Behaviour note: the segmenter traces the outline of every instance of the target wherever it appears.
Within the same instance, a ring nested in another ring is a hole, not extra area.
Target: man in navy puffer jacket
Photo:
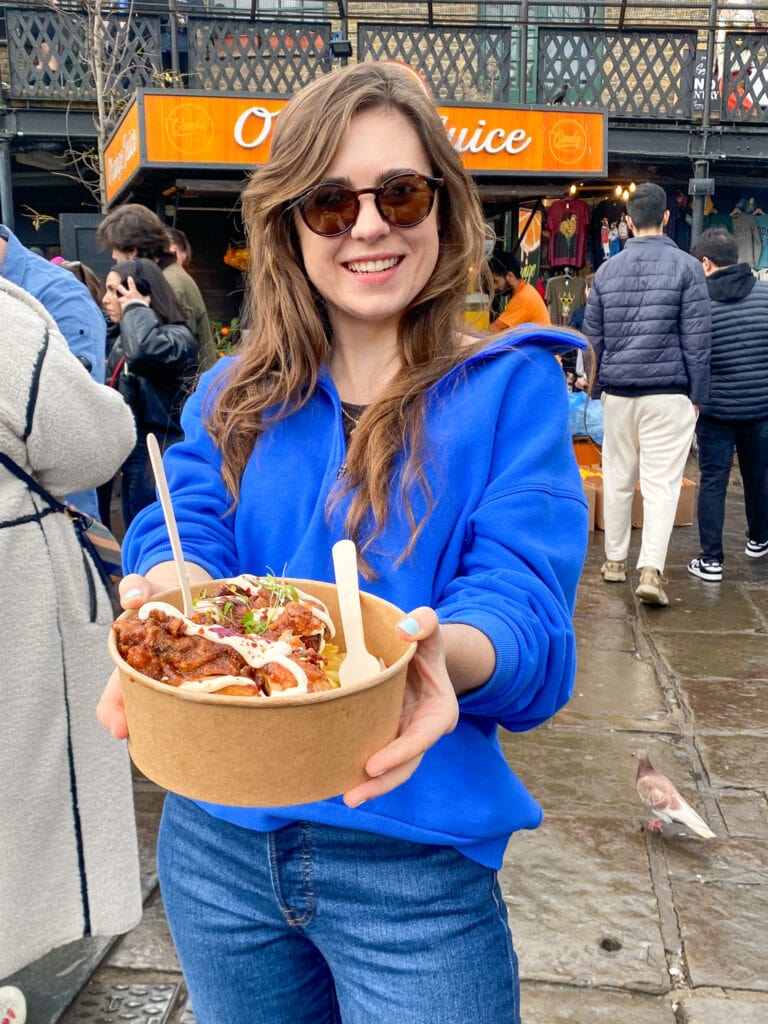
[[[709,299],[701,263],[681,250],[663,231],[669,215],[664,189],[652,183],[642,183],[627,202],[627,222],[634,235],[620,252],[599,267],[587,302],[583,330],[595,348],[604,409],[603,469],[606,561],[600,570],[606,582],[625,581],[631,530],[631,509],[635,483],[639,479],[644,505],[644,520],[639,558],[640,582],[635,592],[643,603],[663,606],[669,604],[661,582],[685,464],[692,441],[698,406],[707,400],[711,335]]]
[[[701,473],[698,512],[701,554],[687,565],[690,574],[716,583],[722,579],[724,510],[728,482],[736,450],[744,488],[744,499],[748,530],[745,554],[755,559],[768,555],[768,373],[768,283],[756,279],[749,264],[738,262],[738,247],[734,236],[722,227],[706,230],[692,247],[692,254],[702,262],[711,303],[712,323],[711,380],[709,397],[697,422],[698,454]]]

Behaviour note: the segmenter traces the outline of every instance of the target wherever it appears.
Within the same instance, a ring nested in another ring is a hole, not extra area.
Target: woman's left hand
[[[139,292],[137,288],[133,277],[128,276],[123,284],[118,291],[118,299],[123,310],[128,304],[139,302],[147,306],[151,305],[149,297]]]
[[[407,617],[418,625],[418,631],[412,634],[404,630],[399,630],[404,638],[418,641],[418,647],[409,667],[399,732],[397,738],[369,758],[364,768],[372,778],[344,794],[344,802],[351,807],[357,807],[365,801],[389,792],[410,778],[418,766],[425,752],[443,736],[455,729],[459,713],[457,697],[447,671],[444,644],[436,614],[432,609],[421,607]]]

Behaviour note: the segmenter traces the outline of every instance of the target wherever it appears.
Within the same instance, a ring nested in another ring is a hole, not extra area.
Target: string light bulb
[[[628,188],[630,193],[634,193],[636,189],[636,185],[634,181],[630,183]]]
[[[617,198],[621,197],[623,190],[623,186],[619,184],[617,184],[614,191]]]
[[[577,193],[577,187],[574,183],[569,186],[569,193],[572,197],[573,196]]]

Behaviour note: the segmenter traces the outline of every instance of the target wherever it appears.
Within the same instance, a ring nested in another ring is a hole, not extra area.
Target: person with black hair
[[[768,375],[768,283],[756,279],[749,264],[739,261],[738,242],[724,227],[705,230],[691,248],[691,254],[702,262],[712,312],[712,341],[709,396],[702,406],[696,427],[700,481],[697,514],[702,554],[688,562],[688,572],[705,581],[721,582],[723,574],[723,532],[726,494],[735,452],[743,484],[747,527],[746,556],[755,559],[768,555]]]
[[[197,342],[186,325],[185,313],[157,265],[149,259],[137,259],[117,264],[107,275],[103,305],[112,322],[119,325],[119,335],[111,349],[107,367],[109,383],[118,388],[133,411],[137,429],[137,444],[122,467],[122,511],[126,528],[139,511],[155,500],[155,491],[146,443],[147,433],[155,433],[162,450],[183,437],[180,419],[182,406],[194,380],[197,364]]]
[[[178,260],[168,228],[153,211],[140,204],[130,203],[118,207],[108,213],[97,229],[96,241],[104,250],[109,250],[115,262],[139,258],[150,259],[158,265],[185,312],[185,322],[198,342],[198,360],[200,373],[216,363],[217,354],[203,297],[196,283]]]
[[[640,184],[627,202],[627,224],[634,235],[620,252],[598,268],[589,295],[582,328],[595,349],[604,413],[603,467],[606,559],[600,570],[605,582],[625,582],[631,530],[631,507],[638,478],[644,503],[644,519],[638,564],[640,579],[634,594],[644,603],[664,607],[669,601],[661,583],[685,465],[691,447],[698,406],[708,398],[711,321],[705,279],[700,263],[682,250],[663,232],[669,218],[666,194],[660,186],[649,182]]]
[[[505,308],[491,324],[491,331],[503,331],[524,323],[550,324],[551,320],[545,304],[536,289],[522,279],[522,271],[520,262],[512,253],[504,252],[490,257],[489,264],[496,293],[508,296]]]

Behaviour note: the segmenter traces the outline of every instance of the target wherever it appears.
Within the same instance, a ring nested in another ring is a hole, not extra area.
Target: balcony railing
[[[107,87],[128,97],[139,86],[289,94],[338,63],[332,43],[348,37],[356,61],[387,58],[406,62],[420,73],[439,100],[577,105],[603,108],[614,118],[696,122],[706,117],[723,122],[768,124],[768,0],[740,6],[722,1],[695,0],[683,9],[667,0],[641,4],[537,5],[522,1],[494,3],[386,3],[309,0],[232,0],[217,2],[173,0],[115,1],[102,19],[103,34],[97,62],[85,13],[96,1],[59,0],[57,5],[29,3],[4,9],[8,81],[3,83],[3,98],[11,105],[92,104],[96,97],[95,64],[106,70]]]

